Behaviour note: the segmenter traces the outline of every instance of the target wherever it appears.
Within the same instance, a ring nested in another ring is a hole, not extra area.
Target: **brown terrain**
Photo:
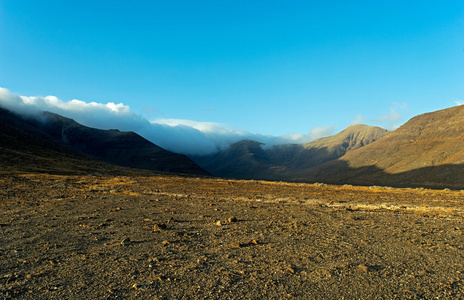
[[[0,138],[0,299],[464,299],[464,191],[443,189],[401,188],[237,180],[230,180],[192,175],[177,175],[111,165],[9,126],[1,126]]]
[[[196,157],[192,157],[196,163],[215,176],[232,178],[249,179],[282,180],[293,180],[293,177],[300,172],[311,168],[318,165],[341,157],[350,151],[357,149],[369,144],[386,135],[388,132],[384,129],[378,127],[363,125],[353,125],[339,133],[329,137],[321,138],[306,144],[290,144],[267,147],[259,142],[246,140],[235,143],[229,148],[210,155]],[[308,181],[305,177],[299,181]]]
[[[351,126],[336,135],[319,139],[305,145],[284,145],[268,148],[255,141],[242,141],[233,145],[228,149],[203,157],[192,157],[192,159],[211,174],[222,177],[246,179],[280,180],[290,182],[321,182],[335,184],[378,185],[383,186],[406,187],[449,188],[459,190],[464,188],[464,105],[424,114],[414,117],[395,131],[389,132],[377,127],[362,125]]]
[[[3,137],[4,143],[17,138],[6,133],[3,128],[12,128],[30,136],[49,142],[90,157],[117,165],[160,171],[204,175],[208,174],[186,156],[170,152],[154,144],[133,132],[124,132],[117,130],[101,130],[84,126],[68,118],[48,112],[30,116],[26,119],[0,107],[0,125],[4,135]]]
[[[374,184],[381,185],[427,187],[463,189],[464,185],[464,105],[454,107],[417,116],[413,118],[396,130],[368,145],[347,153],[338,159],[321,164],[313,168],[301,172],[292,178],[295,180],[302,180],[319,181],[335,183],[348,183],[368,185]]]

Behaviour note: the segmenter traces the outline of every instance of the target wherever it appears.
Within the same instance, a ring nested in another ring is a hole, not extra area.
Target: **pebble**
[[[294,274],[295,273],[295,269],[291,267],[287,267],[286,269],[291,273]]]
[[[251,240],[247,242],[236,242],[231,244],[231,247],[234,248],[240,248],[252,245],[257,245],[260,243],[256,240]]]
[[[371,269],[371,268],[367,266],[364,264],[359,264],[358,267],[358,269],[362,270],[363,272],[367,273],[372,270]]]
[[[234,243],[232,243],[231,246],[233,248],[240,248],[245,246],[245,245],[244,243],[236,242]]]
[[[121,245],[126,246],[131,244],[131,242],[130,238],[125,238],[122,242],[121,240]]]
[[[138,283],[135,284],[134,283],[132,287],[135,289],[138,289],[142,287],[143,287],[143,285]]]
[[[427,274],[427,271],[426,270],[422,270],[418,272],[419,277],[420,276],[423,276]]]
[[[160,231],[167,229],[167,225],[163,223],[159,223],[161,224],[155,224],[153,227],[153,229],[155,232]]]

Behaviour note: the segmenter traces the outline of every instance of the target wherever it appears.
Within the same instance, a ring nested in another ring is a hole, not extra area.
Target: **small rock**
[[[230,217],[230,219],[229,217],[227,221],[230,223],[237,222],[237,221],[236,217]]]
[[[245,245],[244,243],[236,242],[234,243],[232,243],[231,246],[233,248],[241,248],[245,246]]]
[[[422,270],[418,272],[419,277],[420,276],[423,276],[427,274],[427,271],[426,270]]]
[[[121,245],[126,246],[131,244],[131,242],[130,238],[125,238],[122,242],[121,240]]]
[[[138,283],[134,284],[132,287],[135,289],[141,289],[139,288],[143,287],[143,285]]]
[[[293,274],[296,272],[294,268],[290,267],[285,268],[288,269],[286,270]]]
[[[217,221],[216,224],[216,225],[221,226],[222,226],[222,222],[221,221]]]
[[[359,264],[358,267],[358,269],[362,270],[363,272],[367,273],[371,271],[371,268],[368,266],[364,264]]]
[[[153,226],[153,230],[156,232],[157,231],[161,231],[167,229],[167,225],[163,223],[159,223],[161,224],[156,224]]]
[[[171,243],[169,241],[165,240],[161,242],[163,243],[162,244],[165,246],[169,245]]]

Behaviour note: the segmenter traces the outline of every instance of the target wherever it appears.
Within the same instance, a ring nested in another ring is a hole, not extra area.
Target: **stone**
[[[288,269],[286,270],[293,274],[296,272],[294,268],[290,267],[285,268]]]
[[[126,246],[131,244],[132,243],[130,239],[131,238],[125,238],[122,242],[121,240],[121,245]]]
[[[155,224],[153,227],[153,231],[158,232],[156,231],[161,231],[167,229],[167,225],[163,223],[157,223],[159,224]]]
[[[359,264],[358,266],[358,270],[359,269],[364,272],[367,273],[371,271],[371,268],[368,266],[364,264]]]
[[[134,283],[132,287],[135,289],[139,289],[143,287],[143,285],[138,283],[135,284]]]

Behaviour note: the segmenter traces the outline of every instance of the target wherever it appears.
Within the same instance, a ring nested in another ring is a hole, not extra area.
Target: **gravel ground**
[[[162,175],[56,175],[33,173],[3,172],[0,177],[0,299],[302,299],[464,299],[464,251],[463,192],[420,189],[395,189],[382,187],[329,186],[322,184],[296,184],[253,181],[241,181]]]

